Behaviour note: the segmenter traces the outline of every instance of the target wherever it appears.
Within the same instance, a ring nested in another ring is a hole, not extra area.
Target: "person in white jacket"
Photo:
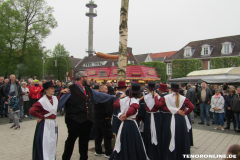
[[[23,108],[24,112],[24,115],[22,112],[21,116],[23,116],[21,118],[25,116],[26,117],[28,117],[29,113],[29,109],[28,105],[29,99],[29,89],[25,86],[27,86],[27,83],[26,82],[22,82],[21,85],[22,85],[21,89],[22,89],[23,94],[22,98],[23,96],[23,106],[20,106]]]
[[[216,129],[218,129],[219,124],[221,125],[222,129],[223,130],[224,130],[223,125],[224,127],[224,102],[225,104],[223,96],[220,94],[220,90],[218,89],[216,90],[215,91],[215,95],[212,96],[211,101],[211,111],[212,111],[214,115],[214,119],[216,126],[215,130]]]

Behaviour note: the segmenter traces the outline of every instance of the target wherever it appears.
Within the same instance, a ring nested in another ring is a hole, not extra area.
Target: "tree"
[[[160,79],[161,77],[161,80],[160,81],[164,83],[166,83],[166,76],[167,78],[166,71],[166,64],[162,62],[159,62],[156,61],[152,62],[141,62],[140,65],[145,66],[151,67],[155,68],[156,71],[159,76]]]
[[[240,66],[240,57],[222,57],[220,58],[214,58],[210,60],[210,68],[213,69],[223,68],[236,67]]]
[[[0,73],[6,77],[7,77],[12,73],[14,73],[17,67],[19,57],[21,56],[19,50],[21,33],[22,31],[22,26],[20,22],[20,17],[19,13],[14,10],[9,2],[10,1],[5,1],[0,4],[0,62],[2,67]]]
[[[59,43],[55,46],[55,47],[51,55],[51,56],[46,59],[46,70],[48,75],[53,75],[56,79],[61,80],[65,80],[66,74],[66,72],[70,72],[70,68],[72,68],[72,66],[70,66],[70,62],[69,53],[64,46]],[[53,64],[56,59],[57,63],[57,66],[56,66]],[[67,69],[68,67],[68,71]]]
[[[126,75],[127,57],[127,48],[128,30],[128,12],[129,0],[122,0],[121,5],[120,18],[119,35],[120,33],[119,50],[119,54],[118,77],[118,81],[125,81],[126,79]]]
[[[193,71],[200,70],[204,69],[203,68],[202,62],[201,60],[193,59],[176,59],[172,61],[172,78],[177,78],[186,77],[187,74]]]
[[[42,40],[48,36],[51,32],[50,29],[56,28],[57,24],[57,23],[55,19],[52,14],[54,9],[46,4],[48,3],[44,0],[9,0],[11,4],[18,13],[20,16],[21,21],[23,29],[21,40],[21,55],[19,59],[20,64],[25,62],[25,59],[27,44],[28,43],[33,40],[34,41],[38,41],[42,42]],[[21,77],[21,75],[18,76]]]

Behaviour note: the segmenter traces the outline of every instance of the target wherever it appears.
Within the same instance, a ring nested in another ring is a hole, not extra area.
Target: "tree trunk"
[[[118,70],[118,75],[117,80],[120,81],[125,81],[126,79],[126,75],[127,57],[127,49],[128,31],[128,14],[129,0],[122,0],[120,15],[120,21],[119,32],[120,36],[119,47],[119,53]]]

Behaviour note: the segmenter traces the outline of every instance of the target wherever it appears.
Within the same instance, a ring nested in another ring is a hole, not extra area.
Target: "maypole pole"
[[[120,21],[119,32],[120,36],[119,45],[119,53],[118,70],[118,75],[117,80],[120,81],[124,81],[126,80],[126,76],[127,58],[127,54],[128,56],[127,50],[128,32],[128,14],[129,0],[122,0],[121,4],[120,17]]]

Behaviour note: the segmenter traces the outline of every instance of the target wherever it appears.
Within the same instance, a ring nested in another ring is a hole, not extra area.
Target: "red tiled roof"
[[[166,59],[170,58],[171,56],[178,52],[179,51],[172,51],[168,52],[156,53],[154,53],[150,54],[151,58],[157,58],[162,57],[166,57]]]

